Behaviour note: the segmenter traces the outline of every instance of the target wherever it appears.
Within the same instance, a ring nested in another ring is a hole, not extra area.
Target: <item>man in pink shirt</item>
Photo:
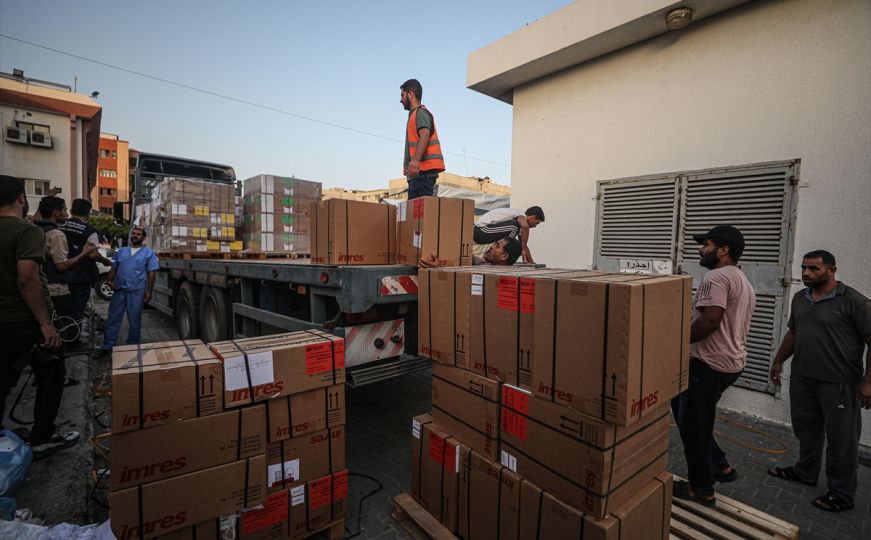
[[[724,391],[738,379],[746,364],[746,340],[755,304],[755,292],[749,281],[737,265],[745,246],[742,232],[731,226],[716,226],[705,234],[693,235],[699,245],[700,265],[708,269],[698,287],[694,301],[691,334],[689,381],[688,389],[673,400],[672,406],[684,447],[689,481],[674,482],[674,497],[693,500],[707,506],[715,505],[714,481],[735,481],[738,473],[729,465],[724,453],[715,440],[713,435],[717,404]]]

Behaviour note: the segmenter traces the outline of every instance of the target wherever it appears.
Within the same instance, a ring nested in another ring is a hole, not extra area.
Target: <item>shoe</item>
[[[738,475],[737,470],[733,467],[728,466],[721,469],[714,469],[714,475],[715,481],[721,483],[727,483],[736,481],[738,479]],[[731,469],[729,473],[723,472],[727,468]]]
[[[55,434],[49,442],[35,445],[31,445],[34,461],[47,458],[57,452],[74,446],[79,440],[82,435],[76,431],[70,431],[63,435]]]
[[[97,348],[99,349],[96,349],[93,355],[94,360],[95,359],[102,359],[107,357],[111,355],[112,351],[109,349]]]

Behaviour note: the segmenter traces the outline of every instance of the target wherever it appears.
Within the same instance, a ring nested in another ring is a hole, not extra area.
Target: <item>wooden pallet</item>
[[[750,539],[754,540],[771,539],[797,539],[799,532],[799,527],[723,495],[718,494],[715,507],[709,508],[697,503],[674,498],[672,504],[670,538],[692,540],[700,539],[737,540]],[[680,480],[676,475],[674,480]]]
[[[415,540],[457,540],[456,536],[451,533],[433,516],[408,494],[403,493],[394,497],[394,511],[390,514],[396,522]]]
[[[307,253],[270,252],[240,252],[235,254],[238,258],[261,260],[272,259],[308,259],[312,256]]]
[[[161,252],[157,254],[159,259],[179,259],[183,260],[200,259],[231,259],[238,256],[240,252]]]
[[[340,540],[345,537],[346,519],[344,518],[340,518],[314,531],[309,531],[300,536],[294,537],[294,540],[301,540],[324,534],[328,540]]]

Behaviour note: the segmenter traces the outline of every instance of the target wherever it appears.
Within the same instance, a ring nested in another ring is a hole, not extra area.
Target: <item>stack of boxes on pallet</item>
[[[311,205],[310,214],[312,221],[312,262],[322,264],[354,265],[401,264],[416,265],[421,258],[435,258],[447,266],[471,265],[471,253],[474,201],[466,199],[424,197],[401,203],[396,207],[390,205],[337,199],[332,199]]]
[[[420,353],[433,359],[433,413],[413,419],[412,495],[451,531],[468,540],[491,538],[564,538],[599,539],[668,538],[672,477],[667,471],[669,401],[686,388],[689,344],[691,279],[683,276],[645,276],[570,270],[529,270],[499,267],[437,269],[421,272],[419,280]]]
[[[207,344],[195,340],[116,347],[113,352],[113,376],[110,514],[113,532],[120,539],[218,539],[222,530],[233,529],[236,538],[248,540],[296,539],[306,537],[344,518],[347,502],[348,477],[345,462],[344,340],[322,332],[311,331]]]
[[[167,178],[155,186],[152,192],[152,201],[139,211],[143,224],[150,226],[150,230],[146,229],[153,249],[158,252],[171,253],[228,253],[242,251],[242,243],[236,240],[235,185],[183,178]]]
[[[243,236],[245,248],[253,252],[293,254],[310,254],[311,236],[311,220],[308,212],[311,204],[321,201],[322,187],[321,183],[291,178],[262,174],[243,181]]]

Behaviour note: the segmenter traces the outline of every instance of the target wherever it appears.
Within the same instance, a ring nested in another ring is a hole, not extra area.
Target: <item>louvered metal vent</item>
[[[652,258],[671,259],[675,222],[675,185],[672,179],[666,182],[644,183],[620,183],[602,186],[600,241],[600,256],[605,257]]]
[[[732,171],[719,175],[707,175],[687,178],[686,187],[686,201],[683,256],[688,259],[697,258],[697,245],[692,238],[691,234],[704,232],[716,225],[732,225],[741,230],[745,238],[746,246],[741,261],[771,264],[783,264],[783,255],[781,250],[786,192],[789,186],[785,169]]]
[[[741,378],[737,381],[736,385],[764,391],[769,388],[769,371],[772,354],[777,350],[779,343],[774,343],[774,332],[775,324],[780,325],[780,320],[775,318],[779,313],[778,305],[779,297],[765,295],[756,295],[756,308],[753,315],[747,340],[747,365]]]

